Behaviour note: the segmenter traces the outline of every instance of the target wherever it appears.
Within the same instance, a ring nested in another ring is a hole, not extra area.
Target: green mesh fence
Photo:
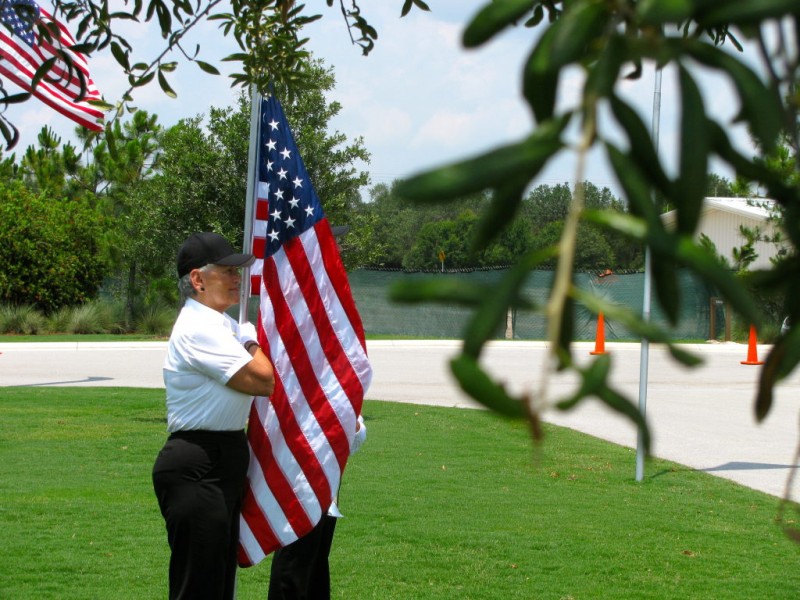
[[[506,270],[485,270],[455,273],[436,273],[424,274],[360,269],[349,273],[350,285],[367,334],[403,337],[450,339],[461,337],[472,311],[462,307],[437,304],[399,304],[388,301],[388,290],[395,282],[450,277],[491,285],[501,280]],[[711,305],[712,289],[688,271],[679,270],[677,274],[682,296],[679,322],[671,331],[676,339],[709,339],[711,330]],[[644,273],[614,274],[603,277],[588,273],[577,273],[574,278],[577,286],[641,314],[643,309]],[[517,310],[496,332],[496,339],[546,340],[546,319],[540,311]],[[554,275],[553,271],[535,271],[529,276],[523,288],[523,295],[541,307],[546,303]],[[575,318],[575,340],[595,340],[597,324],[596,316],[577,304]],[[619,324],[606,318],[605,340],[630,340],[638,337]],[[651,321],[667,328],[667,322],[653,295],[651,310]],[[722,324],[724,317],[721,308],[716,308],[715,321]]]

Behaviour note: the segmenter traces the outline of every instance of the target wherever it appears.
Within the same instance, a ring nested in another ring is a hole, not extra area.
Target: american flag
[[[32,0],[0,0],[0,74],[20,86],[57,111],[86,128],[97,131],[102,131],[103,111],[89,103],[89,100],[100,100],[101,96],[89,74],[88,65],[84,56],[69,49],[76,43],[66,28]],[[54,65],[33,89],[32,85],[37,69],[50,59],[55,59]],[[71,71],[63,59],[63,55],[70,56],[75,66]],[[51,36],[40,35],[39,27],[46,27]]]
[[[332,231],[302,161],[281,105],[273,95],[262,99],[260,106],[257,190],[253,224],[253,291],[260,291],[259,343],[274,365],[277,383],[271,399],[255,398],[248,425],[251,454],[247,491],[242,511],[239,562],[243,567],[256,564],[272,551],[290,543],[309,532],[326,513],[336,495],[356,431],[356,423],[372,375],[362,326]]]

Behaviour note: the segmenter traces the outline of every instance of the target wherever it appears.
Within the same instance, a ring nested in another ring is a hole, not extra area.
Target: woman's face
[[[210,265],[203,270],[196,270],[199,285],[194,286],[198,292],[196,298],[200,302],[222,313],[231,306],[240,302],[241,268],[232,266]]]

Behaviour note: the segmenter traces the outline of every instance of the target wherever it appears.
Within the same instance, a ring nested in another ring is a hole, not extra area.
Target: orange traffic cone
[[[596,338],[595,347],[594,351],[589,352],[592,355],[597,355],[606,354],[605,350],[604,317],[603,312],[599,312],[598,316],[596,332]]]
[[[741,361],[741,364],[748,365],[759,365],[764,364],[763,361],[758,361],[757,350],[757,338],[755,326],[751,324],[749,334],[748,350],[747,361]]]

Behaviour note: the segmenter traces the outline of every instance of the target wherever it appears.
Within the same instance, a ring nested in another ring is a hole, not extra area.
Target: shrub
[[[47,316],[46,320],[47,324],[47,331],[50,333],[64,333],[68,331],[70,320],[71,322],[74,307],[61,307]]]
[[[165,337],[169,335],[177,315],[174,308],[156,304],[144,309],[135,321],[135,330],[139,333],[145,333]]]
[[[115,322],[113,314],[113,310],[110,305],[101,303],[91,303],[71,308],[71,313],[66,333],[77,334],[106,333],[112,331],[115,326]]]
[[[103,219],[98,209],[92,206],[88,199],[78,198],[67,200],[32,193],[20,182],[0,182],[0,262],[5,266],[0,272],[0,302],[18,305],[30,304],[45,312],[50,312],[62,306],[79,304],[95,298],[106,268],[103,249]]]
[[[7,334],[15,334],[30,335],[44,332],[46,328],[46,319],[36,308],[30,305],[0,305],[0,333]]]

